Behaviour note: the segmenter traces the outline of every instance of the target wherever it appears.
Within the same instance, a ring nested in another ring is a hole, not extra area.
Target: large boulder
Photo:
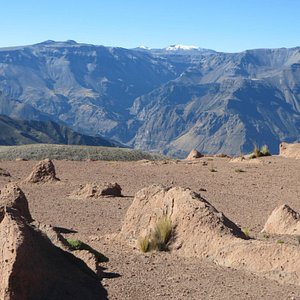
[[[13,208],[19,211],[22,217],[26,219],[27,222],[32,222],[33,220],[30,213],[28,205],[28,202],[26,197],[22,190],[19,188],[17,184],[13,183],[9,183],[0,190],[0,210],[4,210],[5,206],[7,208]]]
[[[242,238],[247,238],[238,226],[225,217],[222,213],[218,212],[214,207],[198,194],[190,190],[179,187],[168,188],[158,185],[152,185],[137,192],[133,201],[127,212],[120,234],[130,245],[135,246],[139,238],[150,234],[158,220],[166,216],[170,218],[176,230],[176,234],[175,247],[178,248],[180,253],[186,256],[193,256],[206,257],[211,254],[213,248],[217,249],[223,246],[229,241]]]
[[[30,175],[29,175],[25,181],[27,182],[34,183],[39,183],[52,182],[59,181],[59,180],[56,176],[56,174],[55,167],[52,161],[48,159],[47,159],[40,161],[34,168]]]
[[[121,194],[122,189],[118,183],[109,183],[105,182],[101,184],[91,183],[89,183],[85,185],[82,185],[77,189],[70,194],[69,197],[75,199],[91,199],[91,198],[95,199],[106,196],[117,197],[122,197],[122,192]]]
[[[191,150],[191,151],[187,157],[186,160],[192,160],[203,157],[203,155],[195,149]]]
[[[296,235],[300,235],[300,214],[294,210],[286,204],[284,204],[275,208],[271,214],[266,222],[262,231],[262,232],[266,232],[272,234],[281,234]]]
[[[163,216],[170,219],[173,226],[174,236],[170,249],[180,255],[186,257],[196,257],[208,259],[219,265],[244,270],[276,280],[282,283],[288,283],[300,285],[300,254],[299,247],[292,245],[260,241],[248,239],[239,227],[219,212],[207,201],[198,194],[180,187],[166,188],[159,186],[151,186],[138,191],[133,201],[127,212],[122,229],[118,237],[133,247],[137,247],[137,241],[142,237],[149,236],[157,223]]]
[[[0,204],[0,299],[7,300],[54,300],[58,299],[71,300],[88,299],[92,300],[97,299],[107,299],[107,294],[100,282],[96,274],[91,270],[87,266],[84,262],[73,255],[55,246],[45,234],[27,222],[18,209],[14,207]]]
[[[295,158],[300,159],[300,143],[295,143],[291,144],[283,142],[282,142],[279,147],[280,152],[280,156],[292,158]]]

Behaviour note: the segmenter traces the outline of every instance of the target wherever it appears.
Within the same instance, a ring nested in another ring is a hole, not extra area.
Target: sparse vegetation
[[[153,234],[153,239],[156,243],[157,250],[161,251],[165,251],[168,250],[168,244],[171,238],[172,232],[172,223],[170,218],[168,217],[163,217],[156,223]]]
[[[142,237],[138,239],[137,244],[139,249],[144,253],[149,252],[151,250],[150,245],[151,247],[150,237],[148,236],[144,236],[146,237]]]
[[[86,250],[95,255],[98,262],[108,262],[109,260],[106,256],[99,252],[94,249],[87,244],[79,240],[67,239],[67,241],[72,251],[79,250]]]
[[[242,231],[247,238],[250,238],[250,232],[248,228],[243,228]]]
[[[168,251],[169,244],[173,234],[173,227],[172,222],[170,218],[166,216],[165,216],[160,219],[156,223],[154,228],[150,235],[143,237],[139,238],[137,243],[140,250],[145,253],[153,250],[162,251]]]
[[[83,161],[81,160],[94,160],[117,161],[134,161],[146,159],[147,160],[157,160],[166,159],[166,157],[162,155],[151,153],[125,148],[106,147],[90,146],[59,145],[49,144],[35,144],[33,145],[9,146],[0,146],[0,160],[14,160],[17,158],[22,158],[28,160],[41,160],[46,158],[62,160],[63,159]]]
[[[210,167],[209,170],[211,172],[217,172],[217,169],[213,167]]]
[[[297,235],[298,246],[299,244],[300,246],[300,235]]]
[[[284,244],[284,241],[280,239],[276,241],[278,242],[276,243],[280,244]]]
[[[263,156],[268,156],[272,155],[270,154],[268,146],[266,144],[262,146],[260,151]]]
[[[258,146],[256,145],[254,145],[253,154],[254,158],[258,158],[258,157],[262,156],[262,154]]]
[[[266,233],[264,233],[263,236],[264,238],[269,239],[270,237],[270,235]]]
[[[261,149],[256,145],[254,145],[253,152],[250,156],[250,158],[256,158],[264,156],[268,156],[272,155],[270,154],[268,146],[266,144],[262,146]]]

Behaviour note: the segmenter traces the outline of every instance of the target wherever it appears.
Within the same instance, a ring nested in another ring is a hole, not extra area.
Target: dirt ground
[[[197,259],[186,259],[179,257],[174,253],[165,252],[144,254],[130,248],[113,239],[114,234],[120,231],[125,214],[137,191],[151,184],[162,184],[168,186],[176,186],[189,187],[200,194],[230,219],[250,232],[250,236],[263,239],[264,237],[259,233],[272,210],[279,204],[288,203],[295,211],[300,211],[300,160],[278,157],[259,158],[248,162],[232,162],[227,158],[206,157],[193,161],[149,162],[145,161],[133,162],[115,162],[93,161],[80,162],[68,161],[54,161],[58,177],[62,180],[58,183],[40,184],[19,183],[27,197],[32,216],[40,222],[77,231],[77,233],[65,234],[66,237],[75,237],[81,239],[109,257],[110,261],[103,264],[105,278],[101,280],[109,295],[109,299],[300,299],[300,286],[285,285],[242,271],[217,266],[213,262]],[[124,198],[106,198],[91,200],[70,199],[68,195],[82,184],[103,181],[116,182],[122,186]],[[0,167],[9,171],[13,177],[0,177],[0,188],[10,181],[22,181],[28,176],[36,162],[30,161],[7,162],[2,160]],[[279,237],[286,242],[297,243],[292,238]]]

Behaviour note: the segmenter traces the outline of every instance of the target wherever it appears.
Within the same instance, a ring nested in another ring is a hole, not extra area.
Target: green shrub
[[[95,255],[98,262],[108,262],[109,260],[106,256],[99,252],[94,249],[85,243],[79,240],[67,239],[67,241],[72,251],[79,250],[86,250]]]
[[[277,243],[280,244],[284,244],[284,241],[279,239],[278,241],[277,239]]]

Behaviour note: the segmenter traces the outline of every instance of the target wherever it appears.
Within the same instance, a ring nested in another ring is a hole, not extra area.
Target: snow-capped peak
[[[146,46],[142,45],[141,44],[138,48],[146,50],[150,50],[150,48]]]
[[[191,46],[187,45],[170,45],[169,47],[165,48],[165,50],[170,51],[174,51],[183,50],[187,51],[192,50],[198,50],[199,48],[200,47],[189,45]]]

